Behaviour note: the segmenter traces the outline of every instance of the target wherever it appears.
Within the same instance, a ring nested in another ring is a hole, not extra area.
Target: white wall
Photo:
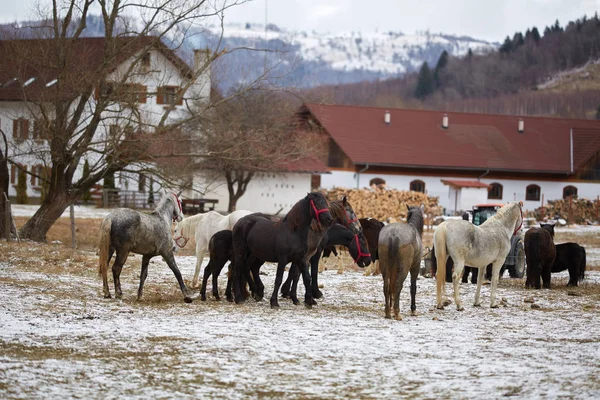
[[[240,210],[243,209],[258,212],[273,214],[279,212],[283,214],[287,213],[296,202],[305,197],[307,193],[311,191],[311,174],[303,173],[258,173],[249,183],[245,194],[238,200],[236,209]],[[212,181],[209,187],[209,191],[201,197],[220,200],[215,208],[217,211],[226,212],[228,206],[229,196],[224,179],[216,182]],[[206,185],[208,178],[199,178],[196,185]]]
[[[575,186],[578,190],[578,197],[593,200],[600,194],[600,184],[594,183],[537,181],[531,180],[506,180],[488,179],[484,177],[480,181],[487,184],[496,183],[503,185],[503,198],[499,200],[488,200],[486,195],[481,197],[477,194],[473,194],[464,191],[461,197],[460,204],[465,209],[470,209],[472,205],[478,203],[495,202],[523,201],[525,210],[532,210],[538,208],[542,205],[542,194],[546,205],[549,200],[562,199],[563,187],[568,186]],[[368,187],[370,180],[377,177],[384,179],[389,189],[409,190],[411,180],[422,180],[425,184],[425,190],[428,195],[439,197],[439,204],[445,208],[448,215],[454,208],[454,197],[449,186],[442,183],[441,179],[465,180],[465,177],[437,176],[368,174],[368,170],[360,174],[358,187],[363,188]],[[328,189],[335,187],[357,188],[357,178],[355,172],[343,171],[332,171],[332,174],[322,175],[321,186]],[[540,188],[541,193],[539,201],[525,201],[526,187],[531,184],[537,184]]]

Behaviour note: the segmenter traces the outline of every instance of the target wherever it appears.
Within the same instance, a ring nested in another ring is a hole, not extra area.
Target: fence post
[[[76,231],[75,220],[74,206],[72,202],[70,205],[70,214],[71,226],[71,230],[72,248],[75,249],[76,247],[76,234],[75,229]]]
[[[10,201],[7,196],[5,192],[3,192],[3,193],[5,200],[5,231],[6,241],[10,243],[11,237],[11,220],[12,222],[11,215],[11,210]]]

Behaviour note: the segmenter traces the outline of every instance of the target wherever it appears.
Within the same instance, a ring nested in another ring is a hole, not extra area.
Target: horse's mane
[[[414,207],[409,210],[409,218],[407,219],[407,223],[411,224],[422,234],[424,223],[424,217],[420,207]]]
[[[501,221],[502,221],[513,211],[514,207],[518,205],[518,202],[512,202],[498,209],[496,214],[492,216],[488,219],[482,224],[479,226],[488,225],[500,225],[504,226]]]
[[[304,210],[307,206],[307,200],[308,199],[304,198],[297,202],[282,220],[278,221],[277,224],[282,224],[285,220],[289,226],[292,231],[296,231],[303,221],[304,217],[305,210]]]
[[[335,221],[341,224],[346,225],[348,224],[348,220],[346,210],[344,206],[343,205],[342,201],[333,201],[329,203],[329,210],[331,214]]]
[[[189,237],[192,236],[195,231],[197,226],[202,220],[206,213],[197,214],[192,216],[186,217],[180,222],[179,221],[179,226],[181,230],[182,235]],[[192,235],[189,234],[192,233]]]
[[[170,193],[169,193],[162,195],[158,203],[155,208],[152,212],[152,214],[161,215],[164,211],[169,201],[173,201],[171,199],[172,194]]]

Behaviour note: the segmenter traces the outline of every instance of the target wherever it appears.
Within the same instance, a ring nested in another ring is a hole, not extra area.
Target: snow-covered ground
[[[405,282],[401,300],[402,321],[384,320],[381,276],[365,276],[360,272],[327,270],[320,276],[325,297],[312,309],[293,305],[288,299],[280,299],[281,310],[271,310],[267,300],[238,305],[210,300],[185,304],[170,270],[158,257],[152,260],[142,302],[135,301],[141,256],[130,256],[121,276],[124,300],[102,298],[101,280],[96,276],[96,254],[82,252],[47,270],[48,260],[32,244],[29,264],[17,266],[9,250],[7,259],[0,259],[0,398],[245,398],[499,398],[508,396],[520,398],[600,398],[600,271],[590,270],[581,288],[564,290],[569,273],[553,274],[553,290],[524,290],[522,280],[501,279],[498,295],[506,305],[497,309],[489,309],[489,285],[482,288],[483,308],[472,307],[475,285],[460,285],[465,312],[457,312],[452,305],[443,310],[435,310],[435,281],[421,276],[418,282],[417,317],[409,316],[409,282]],[[196,257],[176,256],[185,280],[191,280]],[[579,226],[559,229],[584,237],[598,236],[600,227]],[[78,218],[101,218],[111,210],[77,207]],[[267,298],[274,285],[275,266],[268,264],[263,267]],[[588,265],[600,265],[600,249],[587,247]],[[16,215],[33,215],[35,206],[13,206]],[[221,293],[225,287],[225,273],[220,278]],[[84,268],[72,266],[83,258]]]
[[[382,277],[364,275],[360,272],[325,271],[320,278],[325,296],[313,309],[293,305],[289,300],[280,299],[281,310],[271,310],[267,300],[240,305],[215,301],[184,303],[169,268],[159,259],[152,260],[143,301],[135,301],[141,256],[130,257],[121,277],[124,300],[104,299],[93,261],[85,273],[72,273],[66,264],[62,273],[44,273],[42,268],[14,267],[8,259],[0,262],[0,398],[303,398],[498,398],[509,396],[520,398],[600,398],[600,319],[598,315],[598,294],[573,295],[579,292],[561,289],[530,291],[508,279],[502,279],[498,297],[506,299],[506,307],[489,309],[489,285],[482,289],[484,307],[472,307],[475,286],[468,284],[461,287],[465,311],[435,309],[435,281],[421,277],[418,282],[417,304],[418,316],[410,317],[408,281],[400,299],[403,322],[383,319]],[[177,260],[185,278],[191,279],[196,258],[178,255]],[[268,297],[273,286],[275,267],[265,264],[263,277]],[[600,272],[588,272],[587,287],[600,284]],[[534,297],[536,308],[523,300]],[[223,291],[226,282],[223,273],[219,281]]]

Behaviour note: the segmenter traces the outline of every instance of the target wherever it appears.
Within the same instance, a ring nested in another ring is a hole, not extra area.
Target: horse
[[[104,218],[101,225],[99,272],[103,279],[103,290],[105,298],[112,298],[108,285],[107,270],[112,256],[116,251],[116,256],[112,268],[113,278],[115,289],[115,297],[120,299],[122,295],[120,280],[120,274],[130,252],[143,255],[137,299],[140,300],[142,296],[144,283],[147,276],[149,261],[155,256],[160,255],[174,273],[184,297],[184,302],[191,303],[193,299],[183,280],[173,255],[173,239],[171,233],[171,226],[174,221],[181,221],[183,217],[179,194],[165,192],[152,213],[143,213],[130,209],[124,208],[115,210]]]
[[[196,243],[196,257],[197,257],[195,270],[191,287],[198,287],[199,275],[204,256],[208,250],[210,238],[217,232],[223,230],[231,230],[237,221],[244,216],[252,213],[251,211],[243,210],[237,210],[226,216],[214,211],[210,211],[206,213],[199,214],[185,218],[175,226],[173,235],[175,239],[175,244],[180,248],[184,248],[193,236]]]
[[[556,249],[553,241],[554,237],[554,228],[552,224],[540,224],[540,227],[535,227],[528,230],[525,234],[524,243],[527,266],[526,287],[540,289],[541,287],[540,276],[543,281],[543,288],[550,288],[550,282],[551,270],[555,260],[556,254]]]
[[[329,245],[342,245],[348,248],[350,254],[355,262],[361,267],[368,266],[371,261],[368,247],[365,239],[362,235],[356,234],[351,230],[345,226],[335,222],[327,231],[321,242],[317,251],[310,259],[311,268],[311,272],[318,271],[318,266],[322,249]],[[297,264],[293,264],[288,273],[288,278],[282,286],[282,296],[291,298],[294,304],[299,304],[297,297],[297,286],[300,274]],[[315,288],[314,281],[312,281],[313,298],[315,296]],[[317,303],[313,301],[313,305]]]
[[[385,300],[385,318],[391,319],[391,309],[393,305],[395,320],[402,320],[399,311],[399,298],[403,284],[409,272],[411,276],[411,315],[416,315],[416,283],[420,268],[422,249],[422,239],[424,220],[424,205],[418,207],[408,205],[407,223],[394,223],[384,226],[381,230],[378,243],[380,268],[384,283],[383,288]]]
[[[486,220],[483,224],[476,226],[466,220],[448,220],[439,225],[434,232],[435,255],[437,259],[437,272],[436,276],[437,288],[437,308],[442,309],[450,303],[445,294],[445,280],[446,270],[445,265],[449,256],[454,260],[453,283],[455,303],[458,311],[464,310],[460,299],[459,286],[459,279],[466,263],[473,267],[479,268],[477,286],[474,306],[480,306],[480,291],[486,266],[492,262],[491,297],[491,308],[497,308],[496,293],[500,270],[511,247],[510,238],[519,231],[523,223],[522,203],[514,201],[499,209],[497,214]]]
[[[568,269],[569,273],[569,280],[566,286],[578,286],[578,282],[585,278],[586,260],[586,252],[584,247],[574,242],[566,242],[568,243],[557,244],[555,245],[556,249],[556,256],[551,271],[552,273],[564,271],[564,270]]]
[[[296,203],[282,220],[275,222],[259,214],[251,214],[240,219],[233,228],[234,265],[233,270],[233,285],[236,304],[245,301],[241,291],[242,277],[246,275],[253,257],[264,262],[277,262],[277,272],[274,290],[270,300],[271,308],[278,308],[278,293],[282,282],[285,266],[290,262],[297,262],[303,277],[306,289],[305,300],[306,306],[310,308],[312,304],[312,292],[310,288],[310,277],[307,267],[308,260],[316,251],[319,244],[327,229],[333,222],[333,218],[329,210],[329,203],[324,195],[318,192],[312,192]],[[261,284],[258,274],[253,272],[256,284]]]
[[[356,256],[353,255],[353,259],[361,268],[369,265],[371,261],[369,250],[366,239],[363,233],[362,227],[352,207],[344,195],[341,200],[331,201],[329,207],[330,213],[334,219],[334,223],[340,224],[347,227],[354,236],[358,250]],[[325,247],[329,247],[324,238],[321,242],[315,254],[310,260],[311,270],[311,288],[313,295],[313,299],[322,298],[323,295],[318,286],[318,267],[321,256],[324,252]],[[288,278],[282,285],[281,294],[285,297],[290,297],[290,288],[297,285],[299,277],[296,265],[293,263],[288,273]],[[335,239],[338,241],[342,240],[341,245],[347,245],[350,243],[344,238]],[[333,241],[328,244],[335,245]]]

